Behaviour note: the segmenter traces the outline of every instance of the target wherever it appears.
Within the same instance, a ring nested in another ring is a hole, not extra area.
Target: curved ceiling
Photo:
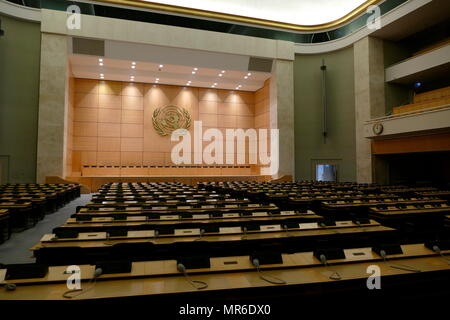
[[[383,0],[280,0],[276,1],[270,0],[208,0],[192,0],[188,2],[184,0],[99,0],[97,1],[142,7],[154,10],[176,14],[202,17],[208,19],[231,21],[248,24],[262,25],[267,27],[300,31],[307,31],[324,30],[341,25],[366,12],[369,6],[383,2]]]

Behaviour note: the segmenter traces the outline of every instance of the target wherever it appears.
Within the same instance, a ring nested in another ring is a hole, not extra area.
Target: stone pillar
[[[364,122],[371,119],[385,114],[385,95],[384,90],[385,84],[384,75],[385,71],[383,53],[383,41],[379,39],[371,37],[367,37],[360,40],[354,44],[354,69],[355,91],[355,115],[356,157],[356,174],[358,183],[369,183],[373,182],[373,170],[371,148],[371,141],[363,136]]]
[[[64,35],[59,35],[42,33],[41,44],[40,79],[39,106],[38,130],[37,153],[37,183],[43,183],[46,176],[58,176],[63,177],[64,173],[65,154],[64,150],[65,134],[66,84],[67,86],[67,37]]]
[[[283,60],[274,60],[270,85],[270,105],[269,109],[270,115],[270,128],[279,128],[279,168],[278,175],[272,178],[277,178],[286,175],[290,175],[295,176],[295,155],[294,132],[294,106],[293,61]]]

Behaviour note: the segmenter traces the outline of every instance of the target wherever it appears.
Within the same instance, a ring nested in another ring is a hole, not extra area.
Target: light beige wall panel
[[[105,152],[99,151],[97,154],[97,165],[112,165],[117,166],[115,165],[120,165],[121,157],[121,153],[119,152]]]
[[[142,166],[143,164],[143,152],[121,152],[121,165],[124,166]]]
[[[99,94],[98,97],[98,104],[99,108],[116,109],[121,109],[122,107],[122,96],[115,95]]]
[[[116,109],[105,109],[99,108],[98,111],[98,122],[109,123],[121,123],[122,115],[122,110]]]
[[[96,151],[97,149],[97,137],[74,137],[73,142],[73,150],[78,151]]]
[[[121,135],[121,124],[117,123],[98,123],[98,136],[101,137],[120,137]]]
[[[94,94],[88,93],[89,94],[83,93],[75,93],[75,107],[77,108],[81,107],[86,108],[97,108],[99,103],[99,99],[98,94]]]
[[[141,96],[122,96],[122,109],[135,110],[143,110],[143,97]]]
[[[122,111],[121,123],[136,124],[142,124],[144,120],[143,118],[144,114],[144,112],[143,111],[135,110],[122,110]]]
[[[74,111],[74,121],[83,122],[95,122],[95,124],[98,120],[98,110],[93,108],[75,108]]]
[[[75,93],[98,94],[98,80],[82,79],[76,79],[75,84]]]
[[[121,124],[121,137],[139,138],[143,138],[144,134],[143,129],[144,131],[143,125],[139,124]]]
[[[98,91],[99,89],[99,94],[108,95],[121,95],[122,89],[122,84],[121,82],[113,81],[108,81],[102,80],[100,81],[99,82],[99,86]]]
[[[98,151],[120,151],[121,149],[121,143],[120,138],[112,137],[99,137],[98,140]]]
[[[74,121],[73,124],[73,136],[78,136],[95,137],[98,135],[97,130],[97,122],[82,122]]]
[[[121,151],[142,151],[143,149],[143,138],[121,138]]]
[[[144,84],[140,83],[122,83],[122,96],[132,96],[143,97],[144,95]]]

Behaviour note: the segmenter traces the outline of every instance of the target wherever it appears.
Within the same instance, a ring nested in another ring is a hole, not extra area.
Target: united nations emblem
[[[186,109],[176,106],[170,105],[163,107],[157,108],[153,113],[152,119],[153,125],[158,134],[162,136],[166,136],[170,134],[174,131],[178,129],[188,129],[191,124],[191,118],[189,113]]]

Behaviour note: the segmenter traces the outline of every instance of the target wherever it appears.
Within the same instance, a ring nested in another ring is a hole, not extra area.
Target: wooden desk
[[[374,265],[380,267],[382,283],[398,276],[407,275],[423,276],[429,273],[442,272],[448,276],[450,272],[450,266],[444,259],[420,244],[402,245],[404,254],[392,256],[385,262],[369,248],[348,249],[344,250],[346,259],[329,261],[330,266],[324,266],[309,252],[286,254],[282,255],[283,263],[275,265],[264,265],[260,268],[268,275],[277,277],[285,281],[286,285],[278,286],[282,290],[288,290],[293,287],[307,295],[314,288],[325,288],[328,283],[334,283],[338,282],[342,285],[355,283],[351,281],[360,279],[361,289],[367,290],[366,283],[368,267]],[[131,272],[123,274],[107,274],[99,276],[94,286],[90,286],[83,281],[83,286],[91,288],[72,299],[81,300],[91,299],[166,295],[173,294],[198,292],[177,270],[175,259],[166,261],[133,262]],[[258,289],[260,293],[266,288],[277,286],[263,281],[252,265],[248,256],[223,257],[211,258],[211,269],[193,269],[188,271],[192,280],[202,280],[209,286],[201,291],[211,293],[219,291],[229,295],[232,289],[243,290],[253,288]],[[50,267],[46,277],[39,279],[28,279],[4,281],[0,283],[13,283],[19,286],[15,291],[0,290],[0,300],[64,300],[63,293],[67,291],[66,282],[69,275],[65,274],[66,266]],[[94,271],[94,266],[88,265],[81,265],[81,278],[86,281],[92,278]],[[419,269],[421,273],[415,273],[394,267],[400,264]],[[329,276],[334,272],[338,272],[342,280],[334,280]],[[0,282],[4,277],[6,269],[1,269],[0,274]],[[234,260],[233,264],[226,263]]]

